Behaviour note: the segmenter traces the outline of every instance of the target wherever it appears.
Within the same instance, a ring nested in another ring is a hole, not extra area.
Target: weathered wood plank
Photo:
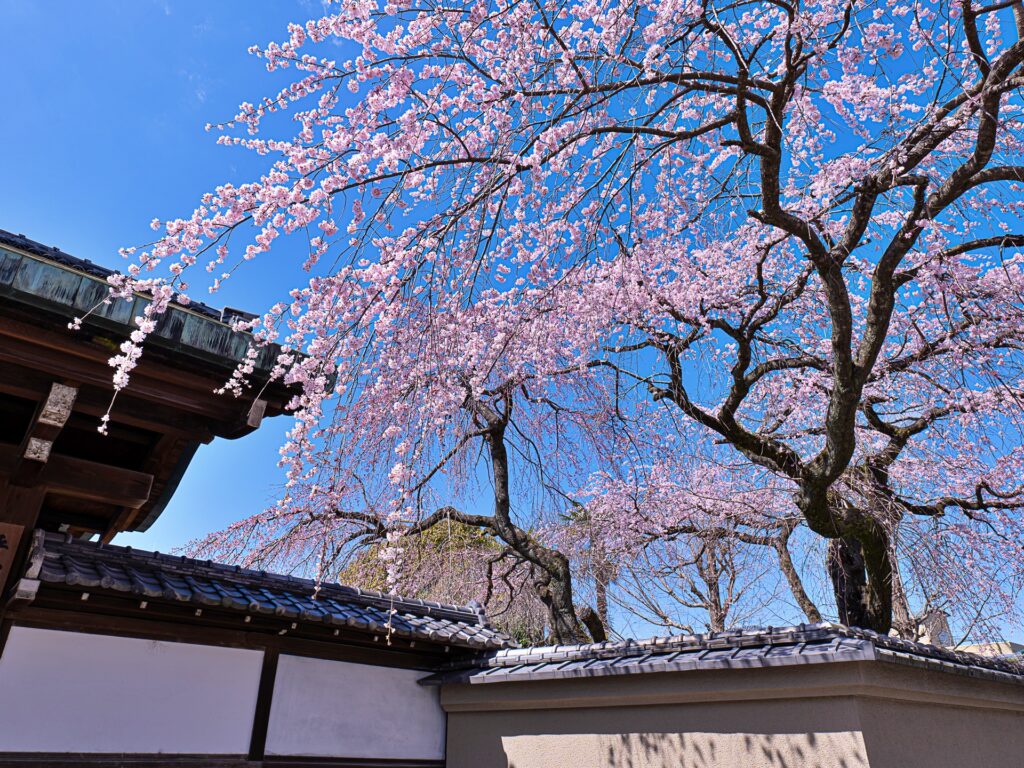
[[[120,423],[156,432],[190,437],[204,443],[213,439],[211,423],[216,426],[219,422],[173,408],[140,399],[126,391],[118,396],[116,408],[112,414],[112,424]],[[18,364],[14,361],[4,361],[0,366],[0,393],[37,401],[43,397],[52,381],[52,375]],[[80,387],[73,411],[99,419],[108,409],[112,392],[109,377],[101,385],[84,385]]]

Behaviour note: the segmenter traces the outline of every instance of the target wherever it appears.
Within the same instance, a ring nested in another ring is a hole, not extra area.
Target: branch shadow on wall
[[[860,734],[851,732],[809,733],[703,733],[570,734],[535,736],[529,748],[505,741],[507,768],[869,768]]]
[[[782,737],[774,734],[700,734],[698,739],[688,734],[621,734],[608,746],[606,762],[600,768],[713,768],[724,768],[728,766],[743,766],[747,768],[869,768],[862,750],[846,739],[837,739],[835,734],[812,734],[786,734]]]

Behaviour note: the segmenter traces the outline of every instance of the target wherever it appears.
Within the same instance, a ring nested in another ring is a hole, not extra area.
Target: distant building
[[[954,643],[949,626],[947,614],[943,610],[933,608],[926,611],[918,621],[918,642],[945,647],[951,647]]]
[[[948,616],[944,611],[937,609],[929,609],[919,621],[918,626],[918,642],[949,648],[953,648],[955,643],[949,627]],[[1024,645],[1006,640],[992,641],[958,645],[956,650],[988,657],[1015,657],[1024,653]]]
[[[960,646],[959,649],[967,652],[989,657],[998,657],[1019,656],[1024,654],[1024,645],[1011,641],[1003,640],[971,644]]]

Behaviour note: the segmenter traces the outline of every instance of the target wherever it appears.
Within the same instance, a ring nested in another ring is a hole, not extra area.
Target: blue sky
[[[4,32],[4,67],[0,145],[3,149],[4,173],[0,191],[0,226],[107,266],[121,266],[117,248],[151,240],[150,220],[188,214],[201,194],[221,183],[257,176],[264,164],[244,150],[217,146],[204,124],[231,117],[240,101],[254,100],[275,86],[259,60],[247,53],[248,45],[286,38],[286,24],[319,15],[320,3],[284,0],[210,1],[197,0],[0,0],[0,27]],[[201,448],[168,508],[148,533],[119,536],[117,542],[166,551],[262,508],[276,497],[282,476],[275,463],[288,421],[279,417],[240,441],[219,440]],[[279,297],[285,282],[254,273],[221,291],[211,302],[261,310]]]

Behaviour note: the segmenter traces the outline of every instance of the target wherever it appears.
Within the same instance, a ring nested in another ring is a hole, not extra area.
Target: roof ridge
[[[600,643],[504,649],[482,653],[470,660],[453,660],[423,683],[464,682],[483,683],[632,674],[640,672],[660,673],[718,669],[742,669],[833,662],[866,661],[906,664],[935,670],[1024,684],[1024,664],[941,648],[829,622],[778,627],[757,627],[712,633]]]
[[[797,625],[741,628],[719,632],[661,637],[569,645],[554,645],[504,649],[491,654],[482,662],[483,666],[491,668],[536,664],[552,661],[597,660],[617,658],[635,658],[655,654],[661,656],[683,651],[706,650],[740,650],[744,648],[784,646],[827,641],[856,641],[870,644],[876,651],[920,657],[965,667],[1003,672],[1024,678],[1024,664],[1000,658],[985,657],[968,652],[931,645],[832,622]]]
[[[331,582],[318,582],[312,579],[260,570],[203,559],[139,549],[134,547],[87,541],[73,538],[69,534],[47,532],[39,545],[44,548],[55,545],[63,548],[73,557],[77,551],[88,552],[91,557],[117,553],[145,561],[154,561],[171,568],[195,570],[202,569],[217,576],[266,584],[270,583],[293,588],[300,587],[312,591],[315,597],[322,595],[327,598],[344,598],[353,602],[387,610],[400,610],[432,616],[454,615],[457,619],[489,627],[481,608],[471,605],[461,606],[413,598]]]
[[[1004,658],[984,656],[967,651],[916,641],[909,640],[895,636],[881,634],[869,629],[842,626],[850,635],[872,642],[876,647],[890,652],[913,654],[950,662],[950,663],[1005,672],[1019,676],[1024,676],[1024,664]]]
[[[112,274],[117,271],[83,258],[75,256],[56,246],[47,246],[21,233],[16,233],[0,228],[0,242],[9,243],[12,247],[19,248],[35,255],[45,258],[49,255],[58,255],[69,261],[79,263],[82,267],[86,267],[86,271],[100,273]]]
[[[633,638],[595,643],[537,646],[511,649],[498,653],[500,657],[519,658],[556,653],[562,654],[631,656],[641,655],[652,651],[661,653],[679,649],[726,647],[743,644],[750,645],[752,641],[761,640],[768,645],[803,642],[812,639],[823,639],[829,636],[853,637],[846,626],[827,622],[810,624],[741,628],[717,632],[667,636],[655,636],[638,640]]]

